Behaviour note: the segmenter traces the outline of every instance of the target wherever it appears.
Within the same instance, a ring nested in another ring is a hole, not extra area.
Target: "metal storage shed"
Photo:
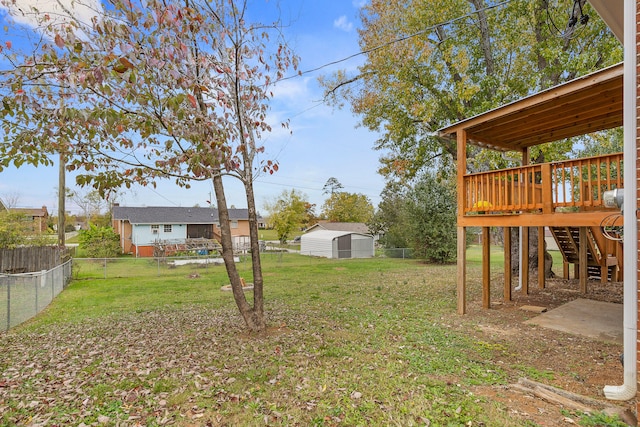
[[[304,255],[325,257],[330,258],[368,258],[374,256],[374,241],[373,236],[365,234],[346,231],[319,230],[301,235],[301,246],[300,253]]]

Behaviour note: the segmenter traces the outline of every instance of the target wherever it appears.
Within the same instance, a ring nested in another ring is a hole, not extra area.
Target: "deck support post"
[[[538,285],[539,289],[545,289],[545,245],[545,227],[539,225],[538,230]]]
[[[587,249],[588,245],[587,240],[587,228],[582,225],[579,229],[579,272],[580,288],[582,293],[587,293],[588,266]]]
[[[529,227],[521,227],[522,233],[522,246],[520,247],[521,255],[520,263],[521,271],[521,284],[522,282],[521,292],[527,296],[529,292],[528,290],[529,274]]]
[[[487,309],[490,308],[490,232],[489,234],[490,228],[488,227],[482,227],[482,275],[483,279],[482,300],[483,308]]]
[[[457,294],[457,308],[458,314],[466,314],[466,227],[458,225],[457,230]],[[465,184],[464,179],[467,167],[466,160],[466,153],[467,135],[466,131],[462,130],[456,136],[457,151],[456,155],[457,161],[457,221],[459,225],[464,216]]]
[[[465,227],[457,227],[457,310],[458,314],[466,314],[466,231]]]
[[[521,227],[522,236],[520,240],[522,244],[520,248],[521,255],[520,259],[521,285],[521,292],[526,295],[528,295],[529,270],[529,227]],[[521,162],[522,166],[527,166],[530,162],[530,149],[526,147],[521,150],[522,158]],[[527,175],[523,173],[521,176],[521,182],[526,185],[528,181]]]
[[[504,254],[504,291],[503,300],[507,302],[512,300],[512,296],[511,291],[512,287],[511,256],[511,227],[504,227],[503,230]]]

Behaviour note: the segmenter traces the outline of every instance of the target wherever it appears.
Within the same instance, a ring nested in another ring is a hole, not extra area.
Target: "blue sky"
[[[353,116],[349,109],[337,110],[320,103],[322,92],[317,83],[317,77],[337,69],[353,69],[364,60],[360,56],[320,70],[284,81],[275,88],[271,112],[274,131],[263,140],[266,148],[265,158],[279,161],[279,172],[258,177],[255,183],[256,202],[261,212],[265,201],[272,201],[284,190],[296,189],[306,194],[310,202],[317,204],[317,214],[326,197],[321,189],[330,177],[335,177],[344,187],[344,191],[365,194],[376,207],[385,181],[376,173],[381,153],[371,149],[378,135],[358,126],[358,118]],[[310,70],[350,56],[359,51],[357,34],[359,10],[362,0],[254,0],[252,4],[271,10],[279,2],[283,21],[291,23],[286,29],[289,43],[301,58],[300,71]],[[0,198],[19,197],[18,205],[25,207],[47,206],[50,212],[57,212],[57,166],[51,168],[24,166],[18,169],[12,168],[0,172]],[[168,181],[161,181],[156,189],[137,187],[122,194],[119,201],[124,206],[205,206],[213,191],[210,183],[194,183],[191,189],[180,188]],[[228,204],[238,208],[247,207],[243,189],[239,184],[226,180]],[[289,118],[292,134],[281,131],[278,123]],[[43,10],[47,0],[17,0],[22,4],[34,2]],[[67,174],[67,187],[76,188],[73,174]],[[67,209],[75,213],[79,210],[72,201],[67,201]],[[61,0],[72,4],[73,0]]]

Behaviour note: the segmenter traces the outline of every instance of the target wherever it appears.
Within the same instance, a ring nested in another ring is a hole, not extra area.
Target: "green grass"
[[[502,246],[498,246],[492,245],[490,248],[490,257],[492,268],[502,268],[504,265],[504,251]],[[467,262],[473,264],[482,264],[482,245],[470,245],[467,250]],[[548,251],[553,260],[553,264],[552,269],[556,275],[562,275],[563,259],[560,251]]]
[[[276,230],[272,229],[260,229],[258,233],[258,235],[260,240],[272,241],[276,241],[279,239],[278,238]]]
[[[504,365],[496,362],[514,353],[508,342],[480,339],[453,325],[465,321],[455,314],[455,265],[428,266],[419,261],[386,258],[343,260],[313,258],[292,254],[263,254],[265,305],[270,328],[264,336],[250,336],[245,330],[230,292],[219,289],[228,282],[222,265],[168,267],[148,259],[120,259],[106,262],[75,260],[73,283],[38,317],[0,337],[1,357],[0,426],[44,422],[60,425],[100,424],[185,425],[266,425],[367,426],[371,425],[520,426],[533,425],[514,416],[505,408],[474,393],[474,387],[506,384],[513,380]],[[250,264],[245,260],[239,263],[241,275],[251,282]],[[547,375],[522,361],[517,370]]]

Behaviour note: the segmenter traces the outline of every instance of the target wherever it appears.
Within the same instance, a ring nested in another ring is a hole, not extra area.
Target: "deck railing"
[[[601,156],[557,162],[531,165],[515,168],[465,175],[463,192],[464,214],[507,214],[536,211],[547,213],[555,212],[557,208],[573,208],[577,210],[591,210],[603,208],[602,195],[604,191],[623,187],[623,153],[617,153]]]

